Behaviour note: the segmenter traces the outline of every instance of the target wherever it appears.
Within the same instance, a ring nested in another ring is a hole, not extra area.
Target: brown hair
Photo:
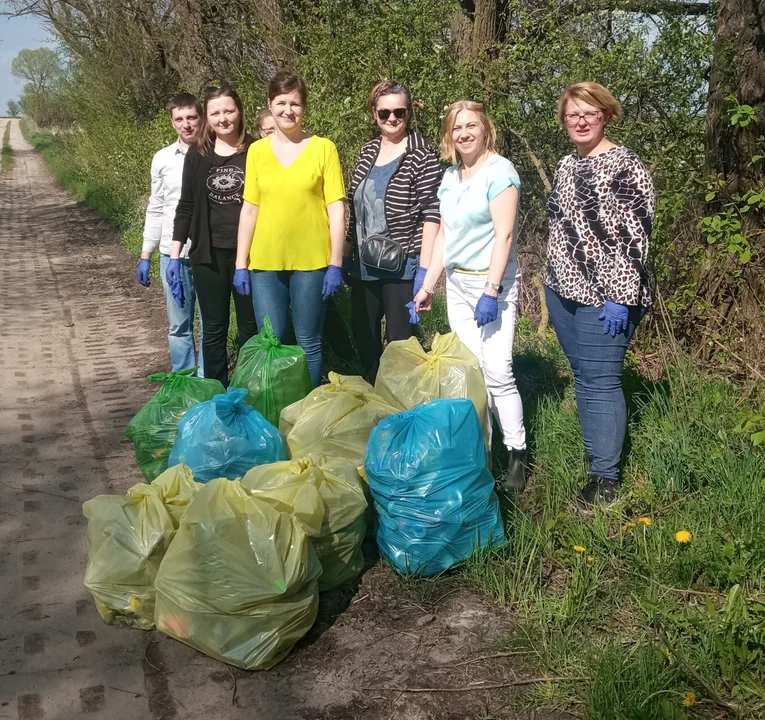
[[[486,137],[484,151],[495,152],[497,141],[497,133],[494,124],[485,109],[484,104],[473,100],[460,100],[448,106],[447,113],[442,128],[440,147],[442,159],[454,164],[458,162],[457,152],[452,135],[458,114],[465,109],[476,113],[485,132]]]
[[[407,125],[413,117],[413,106],[409,89],[404,85],[388,80],[384,80],[376,84],[372,89],[369,95],[367,105],[367,110],[371,118],[373,126],[377,124],[376,108],[378,100],[383,96],[395,94],[400,94],[404,96],[407,113]]]
[[[571,83],[564,89],[558,102],[557,115],[559,123],[565,127],[566,104],[571,100],[579,100],[598,108],[604,114],[604,124],[606,125],[613,121],[619,121],[621,117],[621,105],[607,89],[598,83],[590,82]]]
[[[287,69],[281,69],[274,74],[269,82],[267,94],[269,102],[279,95],[290,93],[296,91],[299,93],[303,106],[307,105],[307,90],[306,85],[302,77],[294,71]]]
[[[229,97],[233,100],[239,113],[239,122],[237,142],[237,152],[244,152],[252,142],[253,138],[246,129],[244,108],[241,99],[232,85],[223,85],[219,87],[208,87],[205,91],[205,101],[202,127],[197,145],[198,152],[203,156],[213,150],[215,142],[215,133],[207,119],[207,107],[210,101],[223,97]]]
[[[266,118],[273,117],[272,113],[268,107],[265,107],[260,109],[257,115],[256,120],[256,129],[258,134],[262,134],[263,130],[263,123]]]
[[[202,111],[201,104],[196,96],[189,93],[179,93],[173,96],[167,107],[169,113],[172,120],[173,110],[193,107],[201,117],[202,115]]]

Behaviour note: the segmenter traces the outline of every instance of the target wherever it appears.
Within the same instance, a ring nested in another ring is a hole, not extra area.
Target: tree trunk
[[[497,0],[475,0],[475,9],[473,35],[472,49],[474,54],[480,54],[489,46],[496,42],[497,36]]]
[[[710,171],[724,176],[732,192],[742,193],[762,183],[762,172],[758,172],[751,162],[754,155],[758,154],[757,139],[765,134],[765,0],[720,0],[719,11],[714,43],[714,56],[709,77],[709,105],[707,117],[707,160]],[[756,112],[756,119],[746,127],[734,127],[727,112],[734,102],[725,99],[733,95],[738,104],[751,106]]]

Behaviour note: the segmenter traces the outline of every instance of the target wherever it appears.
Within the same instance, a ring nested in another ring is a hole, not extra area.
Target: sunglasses
[[[392,110],[388,109],[380,109],[376,110],[378,118],[384,122],[388,120],[392,114],[396,117],[394,118],[401,120],[406,118],[408,112],[406,108],[396,108]]]

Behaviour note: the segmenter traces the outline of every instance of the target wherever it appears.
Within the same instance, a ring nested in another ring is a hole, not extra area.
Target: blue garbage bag
[[[214,479],[224,477],[232,480],[242,476],[254,466],[282,461],[289,458],[284,436],[244,399],[247,395],[247,389],[229,387],[226,394],[220,394],[189,409],[178,426],[178,435],[170,454],[169,467],[181,463],[191,467],[196,481],[206,483]]]
[[[439,399],[382,420],[371,433],[365,459],[365,469],[379,522],[377,541],[381,555],[400,573],[426,576],[437,574],[466,559],[477,548],[502,545],[505,541],[498,500],[494,490],[494,481],[486,466],[486,453],[482,428],[473,403],[466,399]]]

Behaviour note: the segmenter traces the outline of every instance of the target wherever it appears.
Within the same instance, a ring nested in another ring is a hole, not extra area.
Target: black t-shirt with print
[[[207,189],[210,229],[213,248],[235,249],[237,245],[237,233],[244,186],[246,153],[238,153],[227,158],[214,153],[207,181]]]

